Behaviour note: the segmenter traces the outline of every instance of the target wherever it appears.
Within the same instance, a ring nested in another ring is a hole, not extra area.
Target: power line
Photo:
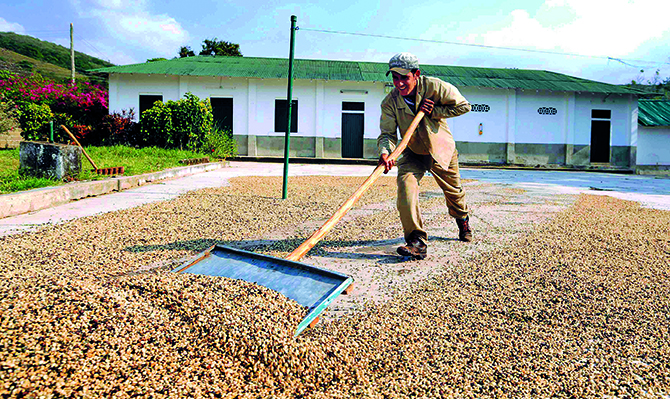
[[[90,48],[94,50],[95,52],[101,56],[103,56],[103,53],[99,50],[91,43],[84,39],[84,38],[77,34],[73,35],[79,40]]]
[[[625,65],[633,67],[640,67],[629,64],[622,59],[606,56],[599,56],[544,50],[540,50],[500,46],[496,46],[477,44],[447,41],[424,39],[384,35],[353,32],[338,31],[304,28],[300,27],[295,29],[307,31],[324,33],[371,37],[390,39],[414,41],[431,43],[457,45],[490,49],[495,49],[517,51],[536,53],[587,58],[605,59],[619,62]],[[670,63],[645,60],[627,59],[628,62],[635,62],[646,63],[656,65],[670,65]]]

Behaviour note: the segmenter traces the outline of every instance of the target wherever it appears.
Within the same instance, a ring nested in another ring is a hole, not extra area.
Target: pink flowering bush
[[[20,113],[28,110],[29,105],[47,107],[55,115],[60,115],[59,121],[71,121],[67,128],[73,128],[77,126],[77,133],[86,132],[85,137],[77,137],[82,139],[82,144],[101,144],[105,138],[101,135],[105,132],[99,128],[104,116],[108,114],[108,92],[103,87],[86,82],[73,84],[60,84],[35,74],[27,77],[10,74],[1,74],[0,79],[0,95],[4,98],[12,101],[17,107]],[[35,129],[29,129],[26,139],[35,139]],[[38,129],[42,136],[46,129]],[[47,136],[37,138],[45,141]],[[21,122],[23,129],[25,122]],[[23,117],[23,121],[29,122]]]

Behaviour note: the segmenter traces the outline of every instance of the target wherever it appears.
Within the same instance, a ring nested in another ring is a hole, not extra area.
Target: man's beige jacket
[[[424,98],[432,99],[435,105],[431,114],[422,119],[407,147],[416,154],[425,155],[429,154],[447,171],[455,149],[455,142],[445,119],[469,112],[471,108],[469,103],[454,86],[439,79],[430,77],[420,76],[418,80],[415,102],[417,109]],[[397,130],[400,129],[402,136],[409,127],[414,118],[415,114],[399,93],[398,89],[394,88],[381,103],[380,135],[377,141],[379,154],[389,154],[394,150],[398,140]]]

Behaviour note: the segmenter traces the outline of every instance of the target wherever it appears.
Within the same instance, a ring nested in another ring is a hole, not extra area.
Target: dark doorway
[[[363,158],[363,144],[364,122],[364,114],[358,114],[342,113],[342,158]]]
[[[163,101],[163,96],[161,95],[140,95],[139,98],[139,117],[141,120],[141,116],[144,111],[153,107],[154,103],[157,101]]]
[[[598,163],[610,163],[610,128],[611,122],[608,120],[592,120],[591,125],[591,162]]]
[[[342,102],[342,158],[363,158],[364,132],[364,102]]]
[[[212,97],[210,100],[212,106],[213,118],[215,126],[231,135],[233,132],[233,98],[222,98]]]

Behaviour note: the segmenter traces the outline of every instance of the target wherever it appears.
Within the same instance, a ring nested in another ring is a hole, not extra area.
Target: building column
[[[182,99],[188,91],[188,77],[184,76],[180,76],[178,77],[179,81],[179,99]]]
[[[638,104],[637,97],[631,94],[629,95],[628,108],[628,114],[629,116],[627,124],[627,129],[629,133],[629,138],[628,142],[629,148],[629,165],[632,169],[636,169],[637,165],[637,152],[638,130]]]
[[[110,113],[117,111],[121,111],[118,108],[118,75],[114,74],[109,74],[109,84],[108,95],[109,101],[108,108]],[[139,118],[139,109],[136,116]]]
[[[315,83],[315,116],[314,120],[315,150],[315,158],[324,158],[324,144],[323,121],[325,97],[325,82],[318,79]]]
[[[247,116],[248,120],[247,127],[247,156],[257,156],[256,137],[255,133],[256,129],[256,125],[257,83],[257,79],[248,79],[248,99]]]
[[[507,94],[507,115],[506,138],[506,163],[511,164],[515,163],[515,142],[516,120],[516,90],[509,90]]]
[[[574,151],[575,131],[576,109],[575,92],[565,92],[566,106],[566,115],[564,119],[564,131],[565,153],[565,165],[572,165],[572,158]]]

